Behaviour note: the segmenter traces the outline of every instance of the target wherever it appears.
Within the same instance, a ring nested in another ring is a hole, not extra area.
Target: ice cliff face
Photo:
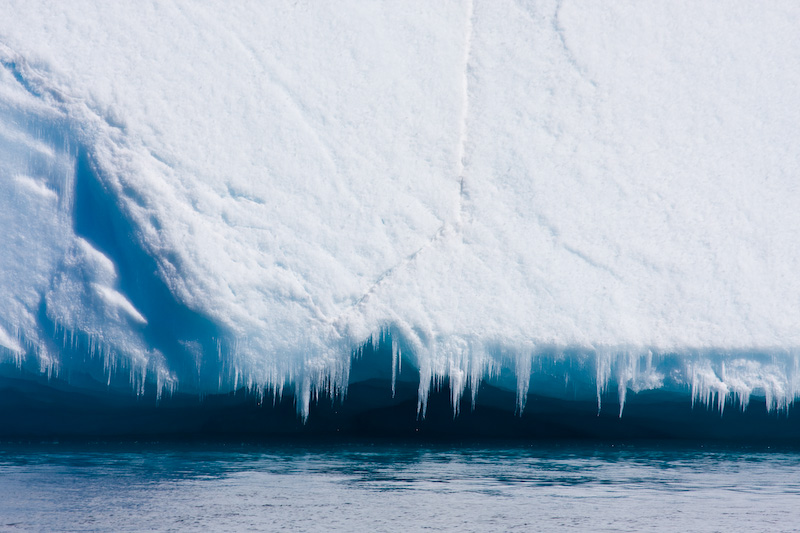
[[[656,5],[561,2],[344,3],[326,6],[303,2],[171,3],[112,5],[85,0],[66,3],[0,1],[0,353],[6,368],[129,383],[138,389],[219,391],[242,387],[294,388],[303,414],[316,390],[339,390],[347,384],[351,354],[371,338],[389,333],[400,359],[420,369],[420,409],[431,386],[449,379],[455,402],[465,389],[509,369],[522,406],[533,373],[556,374],[590,382],[599,399],[610,386],[619,394],[657,387],[682,387],[706,403],[763,395],[774,408],[794,400],[800,331],[800,190],[800,37],[800,8],[788,1],[768,5],[684,2]]]

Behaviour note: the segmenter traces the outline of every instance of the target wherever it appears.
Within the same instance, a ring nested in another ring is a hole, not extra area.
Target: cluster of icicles
[[[73,356],[65,362],[42,346],[26,342],[18,330],[10,334],[3,330],[0,350],[5,366],[43,373],[50,378],[69,376],[72,372],[66,366],[93,363],[104,372],[106,386],[125,381],[137,395],[155,392],[156,398],[178,392],[205,394],[225,393],[243,389],[263,400],[282,401],[289,390],[300,417],[307,420],[313,403],[321,401],[345,401],[352,360],[374,357],[380,350],[391,351],[391,388],[394,395],[396,383],[406,375],[419,373],[418,414],[424,418],[429,395],[448,386],[454,415],[458,415],[463,396],[469,395],[473,407],[478,401],[480,385],[485,382],[516,392],[516,411],[522,414],[529,394],[560,398],[595,399],[599,411],[605,400],[618,404],[621,417],[629,394],[660,389],[684,394],[687,401],[723,412],[729,403],[745,411],[752,397],[764,398],[768,411],[785,412],[800,395],[800,356],[794,351],[782,350],[753,352],[706,350],[660,353],[647,349],[580,348],[519,350],[498,347],[478,349],[463,339],[452,339],[421,350],[407,347],[389,327],[353,349],[336,357],[306,357],[304,366],[285,367],[255,372],[240,365],[243,359],[234,353],[247,343],[218,341],[215,359],[232,363],[222,365],[214,389],[193,390],[198,386],[184,387],[181,378],[161,354],[149,359],[126,357],[104,344],[101,337],[57,328],[58,342],[67,352],[77,349],[85,351],[83,358]],[[452,346],[462,346],[468,349],[453,351]],[[376,375],[386,371],[376,367]]]

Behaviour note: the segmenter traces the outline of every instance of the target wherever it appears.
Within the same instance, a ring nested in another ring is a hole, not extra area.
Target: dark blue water
[[[376,445],[341,442],[315,445],[149,444],[0,444],[0,530],[81,531],[245,531],[249,530],[348,531],[402,530],[505,531],[800,531],[800,453],[790,450],[681,446],[550,443],[546,445]]]

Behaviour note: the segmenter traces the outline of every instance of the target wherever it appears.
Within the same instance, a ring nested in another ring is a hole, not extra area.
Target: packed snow
[[[455,408],[463,392],[510,369],[521,409],[537,374],[586,383],[599,400],[613,387],[623,402],[627,393],[672,386],[722,410],[727,398],[745,406],[753,394],[766,398],[769,408],[785,408],[799,395],[800,313],[800,6],[794,2],[672,2],[668,3],[495,0],[318,3],[299,1],[105,3],[0,0],[0,356],[10,368],[60,375],[84,371],[105,382],[120,374],[138,390],[218,392],[241,387],[295,391],[302,416],[319,391],[343,392],[353,355],[372,338],[389,337],[397,366],[404,361],[420,370],[420,411],[432,387],[449,381]],[[560,394],[556,384],[541,393]]]

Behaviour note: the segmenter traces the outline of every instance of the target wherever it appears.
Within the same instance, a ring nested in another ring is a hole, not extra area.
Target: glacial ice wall
[[[328,6],[309,2],[197,2],[112,4],[78,1],[0,1],[0,354],[7,366],[67,377],[86,374],[110,386],[115,379],[138,390],[218,392],[242,387],[294,390],[302,415],[320,390],[338,393],[347,386],[351,357],[365,342],[389,333],[398,366],[403,360],[420,370],[420,410],[432,386],[449,381],[455,406],[463,392],[509,369],[521,408],[531,385],[556,396],[564,381],[581,382],[599,399],[613,388],[623,401],[627,392],[671,386],[719,407],[760,394],[771,407],[784,408],[798,396],[800,184],[800,8],[795,3],[697,2],[597,4],[577,1],[343,2]]]

